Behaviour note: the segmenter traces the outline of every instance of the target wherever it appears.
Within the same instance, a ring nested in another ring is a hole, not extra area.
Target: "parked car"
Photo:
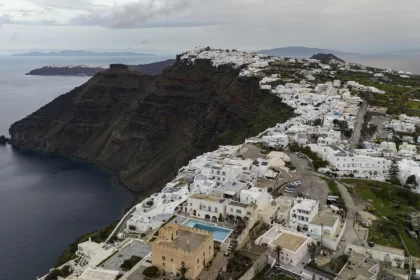
[[[297,185],[298,186],[302,185],[301,184],[301,182],[299,181],[294,181],[293,183]]]

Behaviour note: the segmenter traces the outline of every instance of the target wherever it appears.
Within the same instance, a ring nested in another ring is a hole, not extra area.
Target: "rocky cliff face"
[[[11,143],[17,147],[96,161],[118,173],[123,184],[137,192],[145,191],[149,194],[172,179],[177,170],[191,159],[205,152],[213,150],[222,144],[238,144],[243,142],[246,137],[254,136],[267,128],[294,115],[292,109],[282,103],[279,98],[260,90],[258,79],[238,76],[239,70],[225,66],[213,67],[208,60],[197,60],[194,65],[178,61],[170,66],[159,76],[151,76],[137,73],[119,65],[97,74],[83,85],[57,98],[34,113],[12,125],[10,129]]]

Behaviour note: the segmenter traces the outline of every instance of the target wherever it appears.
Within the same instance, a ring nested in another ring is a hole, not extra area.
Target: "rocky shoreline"
[[[8,138],[3,135],[1,135],[0,138],[0,145],[5,145],[9,142],[9,138]]]

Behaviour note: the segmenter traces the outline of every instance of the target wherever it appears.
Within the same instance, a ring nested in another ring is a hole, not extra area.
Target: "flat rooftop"
[[[119,273],[119,271],[109,270],[98,268],[95,269],[88,267],[78,279],[83,280],[114,280]]]
[[[339,217],[334,215],[331,211],[322,211],[316,216],[315,216],[311,222],[311,224],[328,226],[331,227],[333,227],[335,223],[339,218]]]
[[[248,204],[243,203],[235,201],[231,201],[227,204],[230,205],[244,208],[248,207]]]
[[[378,264],[379,263],[375,261],[370,259],[365,259],[365,261],[361,262],[358,266],[356,265],[347,265],[339,276],[338,279],[344,280],[361,279],[359,280],[365,279],[369,279],[371,278],[376,274],[369,272],[374,266]]]
[[[178,237],[172,240],[156,240],[157,244],[166,246],[171,248],[180,249],[181,249],[188,252],[194,252],[205,240],[210,234],[199,233],[181,228],[178,231]]]
[[[221,198],[216,196],[211,196],[198,193],[195,193],[190,196],[190,197],[196,199],[200,199],[215,202],[224,202],[224,199]]]
[[[306,242],[308,238],[306,237],[296,235],[287,233],[282,233],[273,243],[285,249],[290,251],[295,252]]]

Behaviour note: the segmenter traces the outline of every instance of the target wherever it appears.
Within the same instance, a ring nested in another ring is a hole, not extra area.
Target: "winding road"
[[[349,152],[352,153],[359,143],[361,135],[361,131],[363,126],[364,121],[364,117],[366,113],[368,105],[366,101],[363,101],[363,102],[356,117],[356,123],[353,134],[350,141]]]

